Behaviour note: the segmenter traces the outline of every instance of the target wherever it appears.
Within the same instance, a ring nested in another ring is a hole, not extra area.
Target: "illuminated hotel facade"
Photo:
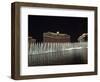
[[[43,42],[58,42],[59,43],[70,42],[70,35],[64,34],[58,33],[60,32],[55,33],[51,32],[45,32],[47,33],[43,33]]]

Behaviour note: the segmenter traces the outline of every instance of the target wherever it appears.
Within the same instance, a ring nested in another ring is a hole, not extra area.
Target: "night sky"
[[[88,23],[87,18],[79,17],[69,17],[53,16],[46,16],[32,15],[28,15],[28,36],[32,36],[34,38],[39,42],[42,42],[43,40],[42,41],[43,37],[43,33],[46,32],[55,32],[59,31],[61,33],[67,34],[71,36],[71,42],[77,42],[77,38],[84,33],[87,33],[87,25],[88,27],[87,23],[87,21]]]

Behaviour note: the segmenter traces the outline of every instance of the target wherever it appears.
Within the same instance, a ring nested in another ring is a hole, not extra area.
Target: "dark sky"
[[[75,17],[68,17],[52,16],[46,16],[28,15],[28,36],[32,36],[33,38],[37,39],[37,41],[41,42],[43,37],[43,33],[46,32],[50,31],[51,32],[55,32],[59,31],[60,33],[64,33],[70,35],[71,37],[71,42],[77,42],[77,39],[81,34],[86,33],[87,33],[87,18]]]

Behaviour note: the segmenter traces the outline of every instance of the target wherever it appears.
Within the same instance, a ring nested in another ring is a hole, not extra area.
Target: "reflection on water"
[[[48,44],[46,47],[46,43],[44,46],[43,44],[35,45],[37,44],[31,45],[30,51],[28,57],[28,65],[31,66],[40,66],[55,65],[62,65],[77,64],[87,64],[87,43],[71,43],[67,44],[69,43],[65,44],[64,43],[62,44]],[[45,50],[44,48],[45,46]]]

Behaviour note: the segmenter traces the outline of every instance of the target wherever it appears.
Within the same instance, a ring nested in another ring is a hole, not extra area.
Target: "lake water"
[[[87,48],[75,48],[77,49],[63,50],[54,52],[50,52],[38,54],[33,54],[35,55],[32,54],[28,55],[28,66],[41,66],[56,65],[69,65],[74,64],[72,65],[77,64],[87,64],[87,58],[88,60],[87,56],[88,58],[87,54],[88,56],[87,52]]]

